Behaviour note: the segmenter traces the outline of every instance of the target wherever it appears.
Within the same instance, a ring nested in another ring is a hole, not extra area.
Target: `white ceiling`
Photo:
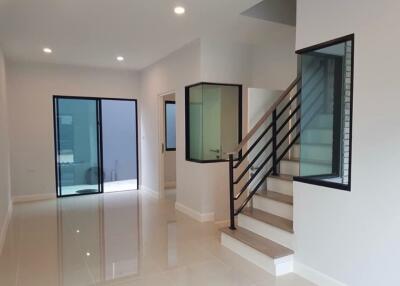
[[[140,69],[147,66],[189,42],[210,32],[224,31],[234,26],[245,18],[239,14],[259,2],[261,0],[0,0],[0,45],[8,58],[21,60],[118,68]],[[179,4],[186,8],[186,15],[178,16],[173,13],[173,8]],[[46,46],[53,48],[53,54],[44,54],[41,49]],[[121,63],[114,60],[117,55],[125,56],[125,62]]]

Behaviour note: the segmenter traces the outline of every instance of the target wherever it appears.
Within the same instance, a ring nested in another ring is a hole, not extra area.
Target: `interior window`
[[[353,58],[353,35],[311,48],[305,49],[301,54],[301,74],[302,78],[301,93],[301,115],[300,156],[300,180],[347,190],[350,190],[351,138],[352,112]]]
[[[175,101],[165,101],[165,137],[166,151],[175,151],[176,149],[176,105]]]
[[[237,146],[241,139],[241,101],[242,85],[205,83],[200,83],[186,88],[186,159],[190,161],[201,162],[216,162],[229,159],[227,153],[231,152]]]

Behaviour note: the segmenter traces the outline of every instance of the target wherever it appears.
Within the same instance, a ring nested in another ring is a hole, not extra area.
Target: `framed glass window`
[[[300,176],[294,180],[345,190],[350,190],[351,182],[351,154],[352,120],[353,74],[354,50],[354,35],[350,35],[298,51],[301,56],[301,75],[302,79],[301,90],[301,116],[300,151]]]
[[[185,98],[186,110],[186,160],[203,163],[224,161],[228,159],[228,153],[234,150],[241,140],[242,132],[242,86],[233,84],[205,83],[200,83],[186,87],[186,94]]]
[[[165,137],[166,151],[175,151],[176,149],[176,105],[175,101],[165,101],[165,111],[164,109],[165,117]]]

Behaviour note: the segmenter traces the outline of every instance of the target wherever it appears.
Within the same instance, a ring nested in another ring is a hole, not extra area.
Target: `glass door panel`
[[[104,182],[103,185],[104,192],[109,192],[133,190],[138,189],[137,130],[137,112],[136,101],[132,100],[101,99],[101,123],[102,129],[103,175]]]
[[[98,102],[96,99],[84,99],[55,97],[55,103],[56,145],[57,191],[58,196],[66,196],[99,193],[101,192],[101,187],[99,151]]]

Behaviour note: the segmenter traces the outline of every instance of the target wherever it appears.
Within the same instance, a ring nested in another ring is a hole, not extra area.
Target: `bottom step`
[[[293,272],[293,251],[283,246],[238,226],[236,230],[232,230],[228,228],[221,229],[221,244],[239,255],[255,264],[273,275],[278,276]]]

